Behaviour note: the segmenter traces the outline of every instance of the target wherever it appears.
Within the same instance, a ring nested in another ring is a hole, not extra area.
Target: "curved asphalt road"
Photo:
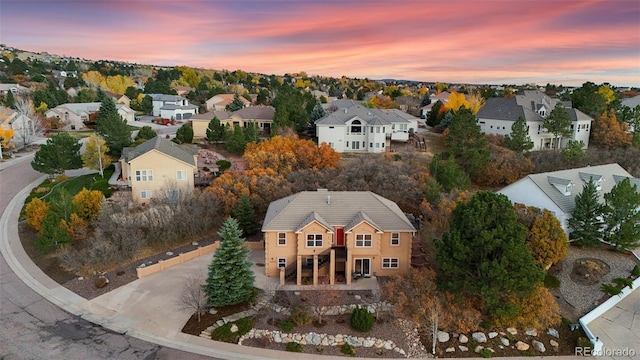
[[[147,360],[160,359],[209,359],[209,357],[176,350],[110,331],[65,311],[48,301],[29,287],[14,273],[5,260],[4,251],[0,261],[0,359],[6,360],[13,359],[62,359],[66,360],[77,359],[143,359]],[[43,176],[30,167],[31,156],[13,160],[8,166],[0,163],[0,215],[4,213],[10,201],[22,189]]]

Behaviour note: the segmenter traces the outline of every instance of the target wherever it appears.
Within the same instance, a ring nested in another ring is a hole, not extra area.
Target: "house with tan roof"
[[[189,103],[189,100],[177,95],[157,94],[144,94],[152,98],[153,109],[152,114],[154,116],[166,119],[181,120],[185,120],[189,119],[194,115],[198,113],[198,107]]]
[[[119,163],[121,171],[121,179],[131,190],[134,202],[143,203],[148,202],[152,199],[178,199],[181,194],[193,191],[194,187],[194,176],[197,172],[197,150],[192,146],[183,146],[159,137],[155,137],[135,147],[124,148]]]
[[[431,102],[431,103],[424,106],[419,109],[420,113],[420,117],[424,119],[427,117],[433,106],[437,101],[439,101],[444,104],[448,103],[449,98],[451,94],[449,92],[445,91],[440,93],[436,94],[430,96]]]
[[[207,111],[224,111],[227,105],[231,104],[233,102],[235,94],[217,94],[212,97],[206,101],[206,107]],[[239,98],[243,103],[245,107],[251,106],[253,103],[242,96],[239,96]]]
[[[575,206],[575,197],[582,192],[585,185],[590,179],[595,182],[598,191],[599,201],[604,204],[604,194],[609,193],[616,184],[624,179],[629,178],[632,184],[637,184],[640,190],[640,179],[635,178],[617,163],[608,164],[548,172],[529,175],[505,187],[497,192],[507,196],[512,202],[532,206],[551,211],[561,224],[567,235],[571,230],[568,225],[568,221]]]
[[[210,122],[213,118],[217,117],[223,125],[227,125],[232,129],[237,125],[245,129],[252,122],[259,130],[268,134],[272,126],[275,113],[275,109],[270,106],[258,105],[260,106],[251,106],[243,108],[234,112],[220,111],[210,111],[206,113],[196,115],[191,118],[192,127],[194,132],[194,137],[206,137],[206,131]]]
[[[99,111],[102,102],[92,102],[90,103],[67,103],[59,105],[52,109],[48,110],[45,114],[46,117],[55,117],[62,120],[66,124],[63,130],[78,130],[86,127],[85,123],[89,121],[90,115]],[[121,117],[128,122],[131,122],[135,121],[135,111],[123,104],[116,104],[116,110]]]
[[[281,284],[295,280],[295,284],[335,284],[342,283],[351,284],[353,277],[390,276],[407,273],[411,266],[411,256],[412,238],[417,231],[396,203],[372,192],[360,191],[329,191],[325,189],[314,191],[305,191],[274,201],[269,205],[262,227],[265,245],[265,274],[269,277],[279,277]]]

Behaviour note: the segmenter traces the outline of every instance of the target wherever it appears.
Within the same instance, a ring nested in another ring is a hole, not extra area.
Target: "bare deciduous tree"
[[[193,311],[196,315],[199,323],[201,320],[201,315],[208,309],[208,299],[203,287],[204,281],[201,280],[194,277],[186,277],[183,289],[179,297],[177,305],[186,310]]]
[[[340,297],[339,293],[333,285],[313,285],[310,290],[305,292],[303,296],[309,305],[311,310],[316,316],[316,320],[320,325],[324,322],[323,318],[332,307],[338,305]]]
[[[18,114],[17,116],[18,126],[13,127],[15,132],[14,137],[22,149],[23,149],[32,144],[34,141],[43,136],[45,128],[44,124],[40,117],[35,114],[34,106],[32,101],[24,97],[18,97],[15,102],[15,108]]]

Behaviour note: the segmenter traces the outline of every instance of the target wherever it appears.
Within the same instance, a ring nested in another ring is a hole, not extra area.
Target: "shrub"
[[[223,172],[230,168],[232,164],[231,163],[231,162],[227,160],[221,159],[216,162],[216,164],[218,167],[220,172]]]
[[[635,265],[633,269],[631,271],[631,275],[635,276],[636,277],[640,276],[640,267],[637,265]]]
[[[602,284],[601,287],[601,291],[602,291],[608,295],[612,296],[621,294],[622,289],[617,286],[612,284]]]
[[[618,277],[613,279],[613,282],[621,289],[628,287],[632,288],[633,284],[633,282],[631,279]]]
[[[311,323],[313,319],[312,319],[311,315],[307,312],[305,308],[301,306],[297,306],[291,311],[291,315],[290,318],[296,326],[303,326]]]
[[[586,348],[590,348],[593,346],[591,342],[588,338],[584,337],[579,337],[577,340],[577,347]]]
[[[355,352],[355,348],[351,345],[345,342],[340,348],[340,352],[343,354],[351,356],[355,356],[356,350]]]
[[[108,180],[109,179],[101,179],[92,184],[90,190],[97,190],[102,192],[106,199],[107,198],[111,197],[113,190],[109,187]]]
[[[26,205],[25,210],[26,220],[28,225],[40,233],[42,230],[42,224],[44,220],[47,215],[49,209],[49,205],[47,203],[36,197],[34,198]]]
[[[289,352],[302,352],[302,345],[296,342],[290,342],[288,343],[287,344],[285,350]]]
[[[560,287],[560,280],[555,276],[548,273],[547,273],[544,280],[544,286],[549,289],[556,289]]]
[[[281,320],[277,325],[279,329],[285,332],[289,332],[294,329],[296,325],[295,324],[293,321],[289,320]]]
[[[482,320],[479,325],[480,325],[480,327],[486,330],[489,330],[491,326],[491,325],[489,321],[485,319],[486,320]]]
[[[569,319],[565,317],[562,317],[562,324],[567,327],[569,327],[573,322]]]
[[[215,329],[211,332],[211,336],[212,340],[227,342],[232,343],[237,343],[240,337],[249,332],[253,328],[254,324],[252,319],[248,318],[243,318],[233,322],[227,323]],[[234,323],[238,328],[238,332],[231,332],[231,328]]]
[[[490,349],[486,348],[484,348],[480,351],[480,355],[484,358],[491,358],[493,354],[493,353]]]
[[[365,332],[370,331],[373,325],[374,319],[371,313],[369,313],[367,309],[360,307],[356,307],[351,315],[350,322],[352,328],[358,331]]]

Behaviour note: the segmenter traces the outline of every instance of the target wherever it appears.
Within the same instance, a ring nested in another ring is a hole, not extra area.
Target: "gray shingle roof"
[[[331,228],[337,226],[347,227],[351,224],[355,225],[363,220],[382,231],[407,231],[414,232],[415,229],[398,206],[392,201],[371,192],[349,191],[328,191],[305,191],[274,201],[269,206],[263,224],[262,231],[297,231],[308,224],[313,219],[320,219]]]
[[[122,153],[122,157],[127,163],[142,155],[152,150],[156,150],[190,165],[197,166],[196,161],[193,156],[197,154],[197,150],[184,146],[179,145],[171,141],[159,137],[155,137],[133,148],[129,147],[123,149]]]
[[[250,106],[237,110],[231,114],[239,116],[244,119],[256,119],[269,120],[273,120],[275,113],[275,108],[268,106]]]
[[[477,112],[477,118],[481,118],[503,120],[515,121],[520,117],[525,118],[524,110],[522,106],[518,105],[515,98],[487,98],[485,105]]]
[[[611,191],[617,182],[616,178],[630,178],[637,183],[640,179],[635,179],[617,163],[571,169],[545,173],[533,174],[526,176],[530,179],[561,209],[566,213],[572,212],[575,206],[575,196],[581,193],[584,185],[589,181],[585,174],[602,177],[601,190],[598,192],[600,201],[604,202],[603,195]],[[563,179],[562,184],[573,184],[570,195],[566,196],[553,185],[549,180],[549,178]]]
[[[384,110],[367,108],[361,105],[354,105],[350,107],[340,109],[316,121],[315,124],[320,125],[342,125],[355,118],[363,121],[368,125],[389,125],[393,123],[409,123],[409,120],[418,120],[411,115],[402,112],[398,110]]]

